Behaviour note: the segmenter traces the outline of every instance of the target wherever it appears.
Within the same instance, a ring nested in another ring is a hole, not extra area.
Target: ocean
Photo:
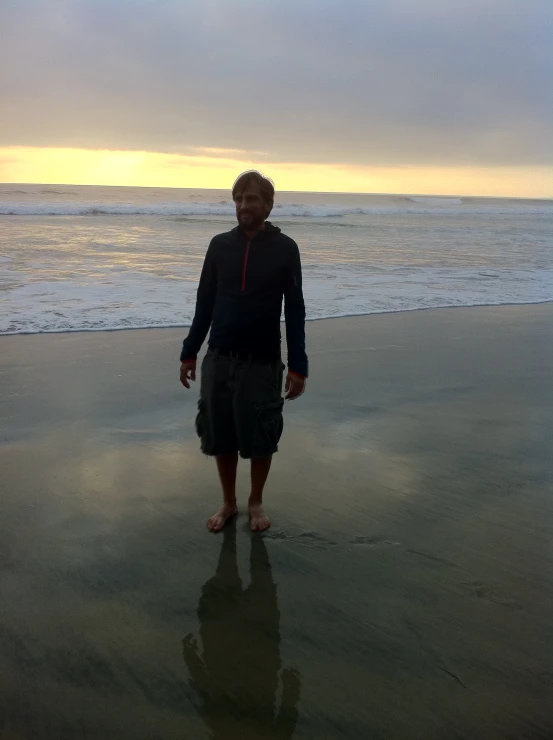
[[[194,312],[196,290],[203,258],[211,237],[237,225],[230,191],[157,188],[1,184],[0,193],[0,334],[107,330],[190,325]],[[553,201],[485,198],[278,192],[270,220],[298,242],[302,256],[305,299],[308,319],[313,319],[443,307],[553,302]]]

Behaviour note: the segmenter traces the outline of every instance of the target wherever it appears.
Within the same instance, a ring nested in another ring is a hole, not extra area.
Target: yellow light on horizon
[[[44,147],[0,147],[0,181],[23,183],[229,189],[239,173],[248,169],[258,169],[272,178],[278,190],[320,192],[341,192],[407,194],[428,194],[505,197],[549,198],[553,196],[553,170],[548,167],[462,167],[410,166],[376,167],[333,164],[255,161],[239,150],[208,148],[205,155],[188,155],[143,151],[97,150]]]

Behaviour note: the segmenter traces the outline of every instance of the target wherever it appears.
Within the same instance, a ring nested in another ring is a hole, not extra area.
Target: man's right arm
[[[213,240],[206,254],[197,293],[195,315],[188,335],[184,341],[180,357],[181,362],[192,362],[196,360],[199,351],[207,335],[211,324],[217,284],[216,268],[214,256]]]

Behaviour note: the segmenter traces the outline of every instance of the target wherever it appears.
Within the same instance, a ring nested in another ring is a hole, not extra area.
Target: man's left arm
[[[292,400],[303,393],[308,373],[308,360],[305,348],[305,307],[302,288],[302,280],[301,261],[298,246],[293,242],[289,261],[286,272],[284,291],[284,308],[288,354],[288,374],[286,380],[286,398]]]

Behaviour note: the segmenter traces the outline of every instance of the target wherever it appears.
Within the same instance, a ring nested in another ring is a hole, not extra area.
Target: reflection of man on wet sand
[[[190,684],[200,699],[199,714],[211,731],[214,740],[289,740],[293,735],[297,719],[297,704],[300,692],[300,677],[294,669],[284,669],[281,674],[282,697],[277,711],[276,702],[281,666],[278,604],[266,548],[261,538],[252,538],[250,561],[251,585],[243,591],[237,565],[235,526],[231,524],[226,529],[215,576],[204,585],[198,608],[203,654],[201,658],[196,639],[190,633],[184,640],[184,657],[191,676]]]

